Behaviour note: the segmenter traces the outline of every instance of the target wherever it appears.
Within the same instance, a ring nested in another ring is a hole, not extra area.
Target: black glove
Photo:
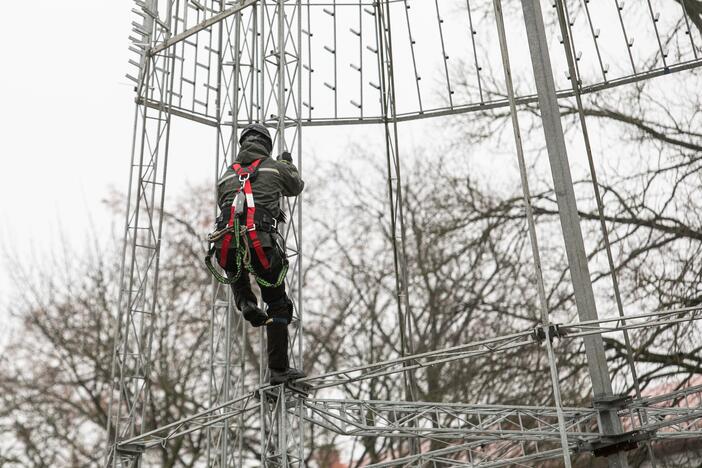
[[[280,160],[286,161],[292,163],[293,161],[292,155],[289,152],[285,151],[284,152],[280,154],[277,158],[278,161],[282,161]]]

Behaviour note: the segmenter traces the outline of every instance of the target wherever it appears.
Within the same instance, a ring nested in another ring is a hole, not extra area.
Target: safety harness
[[[270,270],[270,264],[257,233],[256,218],[262,218],[256,215],[256,209],[251,182],[255,178],[258,167],[263,160],[259,159],[245,167],[237,163],[233,164],[232,168],[238,176],[241,186],[237,190],[231,205],[223,210],[229,209],[229,215],[226,227],[215,231],[208,236],[211,246],[205,258],[205,263],[208,269],[219,282],[225,284],[233,284],[241,274],[243,264],[249,272],[253,274],[260,285],[267,287],[276,287],[283,283],[288,268],[288,264],[284,252],[280,252],[283,264],[280,274],[274,283],[269,282],[259,276],[251,264],[249,252],[249,242],[254,251],[261,266],[265,270]],[[220,266],[226,270],[230,254],[236,254],[234,274],[230,273],[229,278],[222,276],[212,265],[211,257],[217,250],[215,243],[222,239],[221,249],[218,256]],[[245,226],[241,228],[239,218],[244,212],[244,205],[246,209],[246,217]],[[271,218],[270,231],[275,232],[278,224],[275,219]]]

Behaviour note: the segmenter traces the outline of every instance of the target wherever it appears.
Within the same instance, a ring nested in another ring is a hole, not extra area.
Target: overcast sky
[[[98,225],[108,219],[101,212],[99,201],[110,185],[122,190],[126,185],[133,104],[133,90],[124,75],[126,68],[130,10],[124,1],[90,0],[73,0],[69,1],[39,0],[31,2],[4,2],[0,23],[0,37],[3,65],[0,75],[0,93],[2,108],[0,115],[0,155],[2,162],[0,173],[0,241],[3,248],[19,252],[38,274],[53,274],[40,264],[48,249],[57,246],[58,233],[63,231],[74,249],[80,249],[80,241],[91,224],[89,213]],[[5,304],[12,292],[4,268],[0,268],[0,319],[5,319]]]

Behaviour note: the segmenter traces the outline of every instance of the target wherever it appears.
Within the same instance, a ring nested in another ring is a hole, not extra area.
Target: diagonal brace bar
[[[178,34],[165,41],[157,44],[148,50],[148,55],[153,56],[193,35],[214,25],[252,5],[258,2],[258,0],[247,0],[236,6],[221,12],[202,22],[197,25]]]

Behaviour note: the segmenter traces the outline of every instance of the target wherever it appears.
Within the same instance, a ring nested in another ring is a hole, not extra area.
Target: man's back
[[[261,160],[256,175],[251,184],[254,198],[257,209],[263,208],[274,218],[279,217],[279,202],[280,196],[297,196],[304,189],[304,184],[295,166],[287,161],[277,161],[271,158],[265,148],[256,142],[243,144],[236,161],[245,167],[257,160]],[[230,166],[218,182],[218,205],[222,208],[230,206],[236,192],[241,186],[238,176]]]

